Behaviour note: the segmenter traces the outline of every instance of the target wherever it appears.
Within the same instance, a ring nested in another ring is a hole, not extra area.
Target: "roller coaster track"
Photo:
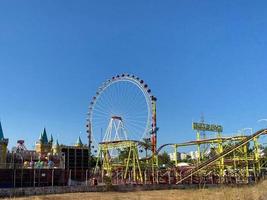
[[[267,129],[262,129],[260,130],[249,136],[248,136],[244,139],[235,145],[225,149],[222,153],[218,154],[210,159],[207,160],[202,163],[196,167],[191,170],[190,171],[190,172],[185,175],[185,177],[178,181],[176,184],[178,184],[185,180],[189,178],[193,175],[197,173],[201,170],[207,167],[217,161],[229,154],[241,147],[243,146],[255,138],[261,136],[259,135],[267,134]]]

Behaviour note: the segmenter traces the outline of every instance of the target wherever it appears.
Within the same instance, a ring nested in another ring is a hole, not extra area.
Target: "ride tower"
[[[153,96],[151,97],[152,103],[152,124],[151,139],[152,155],[151,163],[152,169],[153,182],[156,181],[156,180],[158,165],[157,146],[157,133],[158,129],[157,124],[156,107],[156,104],[157,98]]]

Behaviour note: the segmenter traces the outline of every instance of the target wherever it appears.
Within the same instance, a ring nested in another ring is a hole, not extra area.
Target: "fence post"
[[[33,169],[34,171],[34,177],[33,180],[34,178],[33,182],[35,188],[35,180],[36,174],[35,169]]]
[[[116,172],[116,181],[118,185],[118,169]]]
[[[69,186],[71,185],[71,174],[72,170],[70,168],[69,173],[68,187]]]
[[[16,169],[14,169],[13,177],[14,189],[16,186]]]
[[[101,181],[103,184],[104,180],[104,170],[102,168],[101,173]]]
[[[146,171],[145,169],[144,174],[145,184],[147,184],[147,176]]]
[[[86,187],[88,184],[88,168],[86,171]]]
[[[157,175],[156,173],[157,177],[156,176],[157,179],[157,184],[159,184],[159,171],[157,169]]]
[[[52,188],[54,185],[54,169],[52,169]]]
[[[170,171],[168,171],[168,178],[169,180],[168,181],[170,185],[171,183]]]
[[[20,187],[22,187],[23,183],[23,165],[20,172],[21,172],[21,182]]]

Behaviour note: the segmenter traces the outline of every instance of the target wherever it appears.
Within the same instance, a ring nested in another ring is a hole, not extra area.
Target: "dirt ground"
[[[64,194],[52,195],[36,196],[24,198],[15,198],[18,200],[27,200],[25,199],[34,200],[80,200],[84,199],[93,200],[176,200],[174,199],[183,200],[237,200],[267,200],[267,180],[255,186],[250,186],[239,188],[233,188],[229,187],[221,188],[203,189],[177,190],[167,190],[147,191],[125,192],[126,193],[118,192],[110,192],[98,193],[94,192],[86,193],[78,193]]]

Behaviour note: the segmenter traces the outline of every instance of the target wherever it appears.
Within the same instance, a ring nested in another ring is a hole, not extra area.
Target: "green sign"
[[[197,123],[193,122],[192,126],[193,130],[204,131],[220,132],[224,131],[223,130],[223,127],[221,125],[211,124]]]

